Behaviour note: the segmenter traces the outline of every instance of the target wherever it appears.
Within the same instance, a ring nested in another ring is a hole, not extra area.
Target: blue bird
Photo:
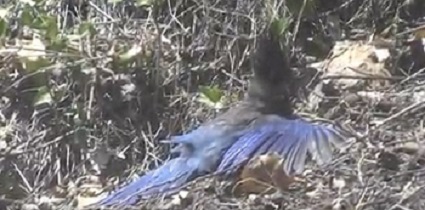
[[[191,132],[178,136],[173,136],[169,142],[176,145],[170,152],[179,155],[165,162],[162,166],[148,172],[133,182],[112,193],[100,201],[97,205],[133,205],[141,200],[175,193],[191,181],[196,178],[211,174],[227,176],[236,176],[250,160],[261,155],[272,153],[282,156],[285,160],[281,170],[288,174],[297,174],[303,171],[307,157],[310,156],[320,164],[329,163],[332,159],[332,145],[339,147],[345,145],[345,137],[339,129],[332,125],[315,125],[296,116],[291,107],[291,100],[294,84],[294,77],[279,43],[278,39],[271,34],[266,32],[259,40],[253,59],[254,76],[251,80],[248,90],[242,101],[219,116],[203,124]]]

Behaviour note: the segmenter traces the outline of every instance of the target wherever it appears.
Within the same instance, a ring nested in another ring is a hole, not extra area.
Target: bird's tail
[[[169,195],[176,192],[184,186],[188,182],[192,180],[198,176],[198,170],[199,166],[197,161],[192,158],[184,158],[180,157],[180,158],[171,159],[158,168],[140,177],[136,180],[111,194],[97,203],[96,205],[103,205],[107,206],[116,205],[120,206],[127,205],[134,205],[142,199],[148,199],[159,195]]]
[[[290,67],[288,59],[280,43],[280,38],[269,30],[268,30],[257,39],[255,51],[252,57],[252,63],[254,75],[250,82],[247,93],[246,98],[248,101],[256,103],[259,102],[268,105],[275,105],[279,104],[279,109],[282,110],[291,110],[291,105],[290,103],[295,93],[293,84],[294,80],[294,74]],[[277,112],[278,110],[274,110],[272,111]]]
[[[285,83],[289,84],[292,80],[294,76],[290,68],[289,61],[287,55],[285,54],[285,50],[281,44],[282,40],[280,36],[276,35],[269,29],[269,30],[260,35],[257,41],[255,51],[253,58],[253,68],[255,79],[264,82],[264,85],[278,85],[281,83]]]

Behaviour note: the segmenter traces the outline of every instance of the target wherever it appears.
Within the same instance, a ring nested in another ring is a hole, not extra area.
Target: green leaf
[[[280,37],[286,32],[288,28],[290,23],[290,18],[288,17],[289,18],[282,17],[284,18],[275,18],[271,23],[271,28],[272,32],[276,37]]]
[[[33,12],[31,8],[32,7],[26,6],[25,6],[22,12],[21,16],[21,20],[23,24],[28,26],[32,25],[33,22],[35,18],[33,14]]]
[[[0,37],[2,37],[2,38],[6,36],[8,28],[8,23],[5,19],[1,18],[0,19]]]
[[[63,52],[67,51],[67,47],[68,39],[65,37],[56,37],[55,39],[51,40],[50,44],[47,49],[49,50],[53,50]]]
[[[51,16],[43,16],[42,19],[43,23],[43,27],[46,31],[46,37],[51,40],[55,40],[57,35],[58,35],[59,31],[57,23],[55,18]]]
[[[54,40],[58,34],[59,30],[57,25],[56,18],[52,16],[46,15],[40,15],[36,17],[35,17],[33,12],[31,8],[27,6],[23,10],[21,18],[23,24],[36,29],[44,30],[45,35],[47,39]]]
[[[53,103],[53,99],[52,98],[48,87],[47,86],[43,86],[39,88],[38,89],[37,93],[34,99],[33,105],[35,106],[43,104],[51,104]]]
[[[85,22],[81,23],[78,29],[78,33],[81,35],[85,35],[86,34],[90,35],[90,37],[92,37],[96,34],[96,30],[93,24],[89,22]]]
[[[201,86],[200,89],[201,93],[201,97],[202,97],[209,100],[209,101],[213,103],[217,103],[220,102],[224,94],[223,93],[217,86],[210,87],[206,86]]]

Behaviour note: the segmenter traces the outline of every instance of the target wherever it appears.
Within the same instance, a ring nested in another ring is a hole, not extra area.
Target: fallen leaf
[[[248,194],[253,193],[274,193],[277,189],[284,190],[288,189],[291,184],[296,180],[295,178],[287,175],[283,169],[283,165],[284,161],[281,157],[275,154],[265,154],[267,155],[262,155],[249,161],[242,171],[239,180],[234,189],[235,194],[244,193]]]
[[[330,83],[335,86],[336,89],[348,89],[367,86],[374,88],[389,85],[389,80],[377,79],[384,77],[392,77],[391,73],[386,68],[386,61],[391,58],[390,49],[382,46],[375,46],[373,42],[357,41],[341,41],[336,43],[331,53],[331,55],[328,59],[324,61],[324,78],[330,78],[325,80],[325,83]]]

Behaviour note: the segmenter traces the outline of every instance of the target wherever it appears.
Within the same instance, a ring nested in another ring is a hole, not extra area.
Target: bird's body
[[[319,163],[325,163],[330,161],[332,156],[331,144],[339,145],[345,141],[337,130],[323,125],[314,125],[295,116],[292,112],[288,97],[288,90],[292,77],[279,46],[273,38],[267,37],[259,46],[255,57],[254,70],[255,75],[244,99],[235,106],[213,119],[203,124],[196,129],[183,135],[171,137],[170,142],[178,145],[170,152],[179,154],[176,158],[166,161],[163,165],[139,178],[130,184],[123,187],[98,203],[102,205],[112,205],[116,204],[127,205],[135,204],[138,200],[145,199],[160,195],[167,195],[175,192],[190,181],[198,177],[209,174],[238,177],[242,175],[243,179],[253,174],[263,174],[249,169],[253,165],[248,163],[256,158],[269,154],[275,155],[267,161],[260,161],[274,170],[272,180],[284,188],[292,180],[286,178],[290,175],[302,172],[308,153]],[[280,167],[280,171],[274,171]],[[282,159],[278,159],[279,155]]]

